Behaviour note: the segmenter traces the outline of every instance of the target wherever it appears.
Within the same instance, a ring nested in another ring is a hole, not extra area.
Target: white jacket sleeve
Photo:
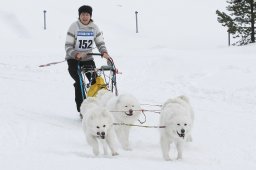
[[[73,23],[69,28],[66,36],[65,47],[66,55],[66,59],[74,59],[76,54],[77,54],[77,51],[75,49],[75,29],[76,25],[75,24],[77,23]]]
[[[95,24],[96,33],[95,40],[94,40],[97,47],[100,53],[102,54],[106,52],[107,52],[107,48],[106,48],[102,32],[101,33],[99,29]]]

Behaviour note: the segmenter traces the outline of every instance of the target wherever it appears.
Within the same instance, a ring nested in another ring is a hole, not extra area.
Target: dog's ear
[[[183,95],[182,95],[180,96],[179,97],[179,98],[189,103],[189,100],[187,96]]]

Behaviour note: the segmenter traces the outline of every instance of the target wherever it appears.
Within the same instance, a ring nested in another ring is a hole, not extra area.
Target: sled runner
[[[116,78],[116,74],[118,74],[118,72],[116,68],[112,59],[107,60],[107,65],[104,65],[99,68],[94,68],[96,69],[91,68],[87,68],[78,64],[78,73],[80,81],[80,86],[82,94],[83,100],[87,97],[94,97],[100,89],[106,89],[112,92],[117,96],[118,94]],[[88,82],[88,80],[86,76],[87,74],[91,74],[91,78]],[[102,54],[93,53],[89,55],[100,55]],[[96,83],[92,84],[94,80],[95,82]]]

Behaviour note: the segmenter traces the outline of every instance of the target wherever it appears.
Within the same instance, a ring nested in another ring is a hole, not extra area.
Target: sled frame
[[[85,68],[79,64],[78,65],[78,73],[80,81],[80,86],[83,100],[86,99],[87,95],[87,93],[92,84],[92,81],[98,76],[102,76],[102,79],[103,77],[105,83],[104,87],[106,87],[106,89],[110,91],[117,96],[118,96],[117,81],[116,77],[117,73],[117,72],[113,63],[111,60],[108,60],[108,65],[104,65],[99,68]],[[86,74],[89,74],[87,73],[91,74],[91,78],[92,79],[88,80]]]

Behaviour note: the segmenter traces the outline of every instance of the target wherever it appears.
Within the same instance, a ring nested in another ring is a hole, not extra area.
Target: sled
[[[92,97],[96,96],[98,91],[102,89],[106,89],[110,91],[116,95],[117,97],[118,93],[117,84],[116,80],[116,76],[118,72],[116,68],[112,59],[108,59],[110,60],[107,60],[107,65],[104,65],[99,68],[94,68],[96,69],[90,68],[86,68],[78,64],[78,73],[80,81],[80,86],[83,100],[87,98],[88,97]],[[87,79],[86,74],[91,74],[91,79],[89,80]],[[99,55],[101,54],[94,53],[90,55]],[[92,84],[94,80],[95,80],[95,84]]]

